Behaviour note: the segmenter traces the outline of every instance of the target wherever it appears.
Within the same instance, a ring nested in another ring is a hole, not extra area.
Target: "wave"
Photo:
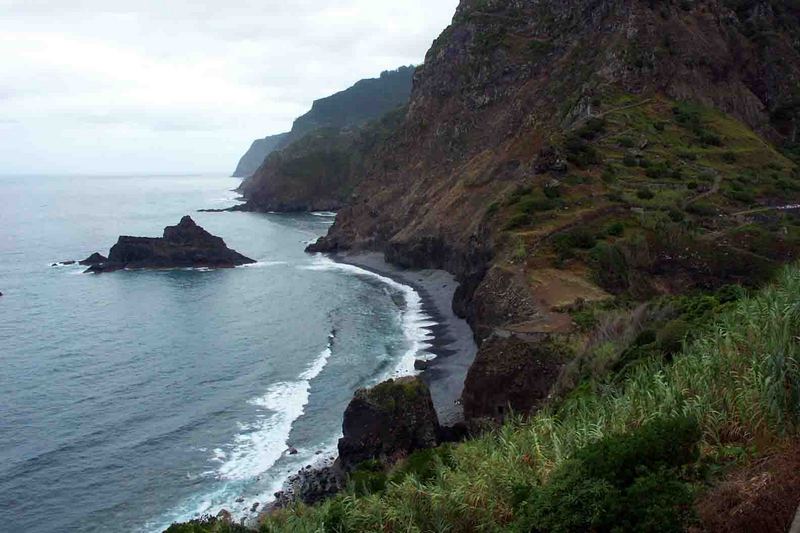
[[[228,509],[237,517],[252,520],[258,514],[250,512],[250,502],[265,502],[271,500],[275,492],[282,489],[288,477],[306,466],[325,463],[335,458],[339,433],[318,446],[297,449],[297,454],[290,457],[286,455],[290,435],[295,422],[303,415],[310,398],[311,382],[323,372],[332,354],[336,333],[335,329],[330,332],[327,345],[295,380],[276,383],[269,387],[264,395],[251,399],[250,403],[260,409],[262,415],[253,423],[242,428],[229,447],[213,449],[209,461],[217,466],[212,474],[222,483],[214,491],[196,495],[159,524],[152,522],[146,525],[144,531],[158,533],[175,521],[184,521],[207,514],[215,514],[221,509]],[[391,364],[372,379],[377,382],[390,378],[419,374],[414,364],[417,359],[429,360],[435,357],[428,349],[434,336],[430,328],[437,324],[423,309],[422,298],[414,288],[386,276],[352,265],[336,262],[324,256],[317,256],[312,264],[297,267],[308,270],[327,271],[335,270],[379,281],[391,291],[402,294],[402,302],[398,302],[401,326],[406,343],[405,350],[395,364]],[[255,494],[244,488],[264,476],[272,476],[271,472],[280,459],[282,475],[276,475]],[[242,502],[240,495],[244,492],[249,492],[248,503]],[[261,262],[251,266],[269,266],[271,262]],[[210,472],[202,472],[199,477],[208,477]]]
[[[320,211],[318,212],[311,212],[310,214],[314,216],[328,218],[335,218],[337,215],[337,213],[328,211]]]
[[[431,360],[436,356],[425,351],[432,346],[431,341],[435,338],[430,328],[437,324],[428,314],[424,312],[422,299],[418,292],[412,287],[399,282],[391,278],[351,264],[336,262],[322,255],[317,255],[313,264],[299,267],[307,270],[326,271],[337,270],[378,280],[392,289],[402,293],[405,303],[405,308],[401,313],[401,320],[403,332],[408,344],[408,348],[400,358],[395,368],[388,371],[383,378],[417,375],[421,373],[414,368],[416,359]]]
[[[267,471],[281,458],[288,447],[289,436],[294,422],[303,415],[310,396],[311,381],[319,375],[325,367],[332,353],[333,335],[331,335],[327,345],[301,375],[297,381],[280,382],[270,386],[263,396],[250,400],[250,403],[272,414],[258,421],[251,428],[235,437],[233,446],[218,471],[221,479],[248,479]]]
[[[240,425],[241,433],[235,436],[228,449],[214,448],[209,461],[220,465],[213,471],[215,477],[225,484],[213,493],[200,495],[200,499],[186,503],[166,521],[156,527],[154,523],[145,524],[144,531],[161,531],[176,521],[184,521],[207,514],[214,514],[221,508],[232,510],[241,505],[239,494],[238,483],[259,479],[266,473],[286,454],[293,425],[304,413],[310,397],[311,382],[322,373],[331,356],[335,339],[335,329],[329,335],[327,345],[301,374],[296,381],[279,382],[269,387],[264,395],[252,399],[248,402],[261,410],[258,420],[250,425]],[[273,493],[284,483],[282,479],[270,489]],[[309,460],[313,452],[304,450],[305,461]],[[200,475],[207,478],[208,471]]]
[[[256,263],[246,264],[241,266],[241,268],[263,268],[275,266],[279,266],[288,264],[288,261],[257,261]]]

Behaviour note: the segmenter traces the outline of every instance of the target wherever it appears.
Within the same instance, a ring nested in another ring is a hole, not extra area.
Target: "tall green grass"
[[[701,448],[707,461],[729,446],[754,446],[761,451],[798,433],[800,406],[800,267],[787,267],[773,284],[727,310],[669,362],[661,360],[644,361],[617,385],[606,385],[599,392],[578,394],[529,418],[508,423],[494,432],[456,446],[447,465],[440,463],[433,477],[423,482],[411,476],[390,485],[380,494],[357,496],[352,491],[314,508],[299,506],[276,515],[263,524],[262,531],[291,531],[295,532],[340,531],[436,532],[505,531],[514,520],[515,489],[546,482],[551,471],[581,448],[604,437],[636,429],[648,421],[667,417],[688,416],[698,421],[703,433]]]

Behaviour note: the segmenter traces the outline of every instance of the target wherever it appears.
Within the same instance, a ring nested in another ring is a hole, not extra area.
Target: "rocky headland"
[[[411,85],[414,67],[401,67],[396,70],[383,72],[378,78],[361,80],[349,88],[328,97],[317,100],[312,104],[312,109],[294,121],[291,131],[256,140],[240,160],[233,175],[235,177],[249,178],[259,172],[259,168],[272,153],[281,151],[313,132],[325,129],[336,131],[343,130],[355,131],[370,121],[379,119],[388,112],[407,104],[411,90]],[[277,204],[282,201],[278,195],[273,201]],[[260,176],[256,181],[264,181],[266,176]]]
[[[161,238],[121,236],[118,241],[111,249],[107,258],[97,253],[80,262],[84,265],[90,265],[86,272],[103,273],[124,269],[159,269],[203,267],[212,268],[231,268],[242,265],[255,263],[255,261],[227,247],[222,238],[212,235],[194,222],[189,216],[184,216],[177,225],[166,227]]]
[[[264,514],[300,502],[311,505],[330,497],[345,488],[349,476],[366,465],[373,473],[387,468],[417,451],[432,448],[456,435],[464,435],[456,430],[443,428],[440,424],[428,387],[423,380],[415,377],[404,377],[386,381],[375,386],[356,391],[343,416],[343,435],[338,444],[338,456],[315,466],[308,466],[289,478],[282,491],[275,494],[275,501],[265,506]]]

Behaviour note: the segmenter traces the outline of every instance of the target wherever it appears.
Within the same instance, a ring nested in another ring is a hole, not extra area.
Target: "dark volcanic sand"
[[[472,331],[466,321],[456,316],[452,309],[453,296],[458,285],[453,276],[447,272],[440,270],[407,270],[396,267],[386,262],[382,254],[376,253],[355,253],[331,256],[335,260],[350,264],[372,271],[413,287],[421,295],[424,310],[438,324],[431,328],[435,337],[429,350],[437,356],[423,373],[422,377],[430,387],[434,404],[442,424],[451,425],[463,419],[463,412],[460,401],[467,372],[475,357],[477,350]]]

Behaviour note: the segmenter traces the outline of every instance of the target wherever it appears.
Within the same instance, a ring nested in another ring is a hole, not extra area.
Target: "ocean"
[[[287,476],[307,464],[331,456],[340,435],[342,414],[354,391],[393,376],[413,373],[414,358],[427,356],[433,324],[414,289],[374,273],[303,252],[307,243],[324,234],[333,221],[333,214],[197,213],[198,209],[232,206],[238,181],[221,176],[0,176],[0,369],[0,509],[4,530],[28,532],[159,532],[171,523],[227,509],[237,517],[251,516],[252,504],[268,502]],[[223,270],[124,271],[100,275],[83,274],[84,267],[51,264],[107,252],[119,235],[156,236],[186,214],[239,252],[258,261],[255,265]]]

